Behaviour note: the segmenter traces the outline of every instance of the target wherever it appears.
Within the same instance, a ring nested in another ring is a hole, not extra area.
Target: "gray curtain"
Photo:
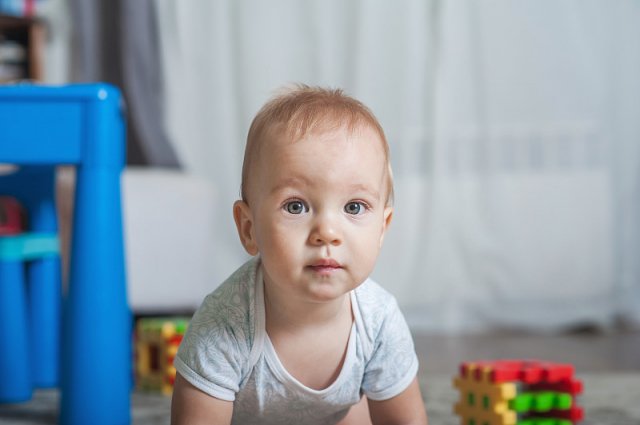
[[[168,139],[163,122],[163,97],[159,47],[154,2],[150,0],[70,0],[70,6],[74,24],[73,45],[72,81],[79,82],[104,81],[116,85],[122,90],[127,106],[127,125],[128,131],[127,164],[169,167],[176,168],[180,166],[177,156]]]

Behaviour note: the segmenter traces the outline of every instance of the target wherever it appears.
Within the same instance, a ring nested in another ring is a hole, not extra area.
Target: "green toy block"
[[[522,413],[531,410],[531,406],[533,405],[533,400],[534,396],[533,393],[523,393],[518,395],[508,403],[510,408],[518,413]]]
[[[571,421],[563,419],[543,418],[528,418],[517,421],[517,425],[574,425]]]
[[[561,410],[565,410],[570,409],[573,403],[573,398],[570,394],[564,393],[558,393],[556,397],[555,406],[556,409]]]
[[[572,398],[570,394],[548,391],[546,392],[526,392],[518,395],[510,401],[509,406],[510,408],[518,413],[524,413],[532,411],[539,412],[546,412],[553,409],[560,410],[566,410],[570,408],[572,404]]]
[[[160,333],[169,331],[171,334],[175,333],[180,335],[184,334],[189,324],[190,318],[186,317],[175,317],[171,318],[143,318],[139,320],[139,329],[146,333],[151,332],[156,332]]]

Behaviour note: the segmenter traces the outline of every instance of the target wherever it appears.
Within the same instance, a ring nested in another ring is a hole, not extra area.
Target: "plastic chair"
[[[0,162],[20,165],[20,172],[7,176],[0,176],[0,193],[14,196],[26,205],[33,217],[30,228],[34,232],[55,230],[55,220],[53,178],[56,166],[70,164],[76,167],[76,186],[68,288],[62,305],[62,341],[58,348],[55,334],[59,316],[55,306],[59,298],[59,287],[32,276],[30,300],[30,340],[32,349],[31,373],[34,378],[39,375],[37,364],[44,367],[55,382],[56,352],[60,351],[60,422],[64,424],[79,424],[113,425],[130,423],[131,356],[131,314],[127,304],[121,201],[120,175],[124,165],[125,147],[124,127],[120,92],[107,84],[82,84],[56,87],[38,86],[0,86]],[[44,340],[50,336],[53,344],[44,352],[36,349],[44,347]],[[2,339],[0,350],[11,350],[11,341]],[[57,272],[51,266],[36,275],[47,275]],[[0,300],[0,309],[8,309],[11,300]],[[47,329],[47,337],[35,334],[38,329]],[[47,318],[33,318],[39,314]]]

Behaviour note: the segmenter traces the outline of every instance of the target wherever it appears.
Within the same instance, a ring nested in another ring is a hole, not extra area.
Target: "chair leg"
[[[59,385],[60,358],[59,353],[61,326],[61,271],[58,257],[35,258],[29,263],[27,280],[28,284],[28,305],[32,376],[35,387],[54,387]],[[58,229],[57,216],[55,204],[55,168],[51,166],[24,166],[8,180],[7,185],[11,185],[8,189],[22,200],[27,211],[30,232],[57,234]]]
[[[60,260],[56,257],[51,257],[31,261],[28,269],[29,307],[29,329],[31,352],[31,366],[34,386],[38,388],[51,388],[59,385],[61,314],[61,279]]]
[[[74,228],[68,291],[64,306],[63,333],[61,423],[73,425],[105,425],[126,424],[130,423],[131,357],[131,317],[126,300],[126,283],[120,199],[119,173],[115,170],[94,170],[80,167],[78,171],[74,217]]]
[[[0,335],[3,341],[3,347],[0,353],[0,402],[7,403],[19,402],[29,400],[32,395],[32,381],[30,367],[30,359],[27,317],[27,301],[23,262],[16,260],[0,260]]]

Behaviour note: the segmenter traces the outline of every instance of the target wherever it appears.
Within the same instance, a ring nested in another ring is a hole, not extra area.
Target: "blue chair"
[[[8,295],[0,299],[0,318],[13,315],[27,318],[28,351],[31,358],[27,373],[35,386],[55,386],[58,380],[58,361],[60,366],[59,382],[61,393],[60,422],[64,424],[120,425],[130,423],[131,355],[131,314],[127,304],[121,200],[120,175],[124,166],[125,140],[121,97],[118,89],[106,84],[79,84],[56,87],[28,85],[0,87],[0,163],[18,164],[20,172],[0,177],[0,194],[16,196],[30,213],[30,231],[48,233],[57,231],[54,200],[54,172],[57,165],[74,165],[76,169],[76,185],[68,287],[60,310],[60,285],[50,276],[59,274],[59,264],[56,259],[41,261],[31,267],[28,297],[14,293],[28,300],[27,314]],[[25,388],[14,389],[0,386],[0,397],[22,399],[30,397]],[[0,374],[4,379],[7,368],[15,368],[16,364],[3,364],[0,357]],[[12,349],[12,342],[0,338],[0,351]],[[8,280],[10,272],[0,277]],[[61,344],[58,337],[61,328]]]

